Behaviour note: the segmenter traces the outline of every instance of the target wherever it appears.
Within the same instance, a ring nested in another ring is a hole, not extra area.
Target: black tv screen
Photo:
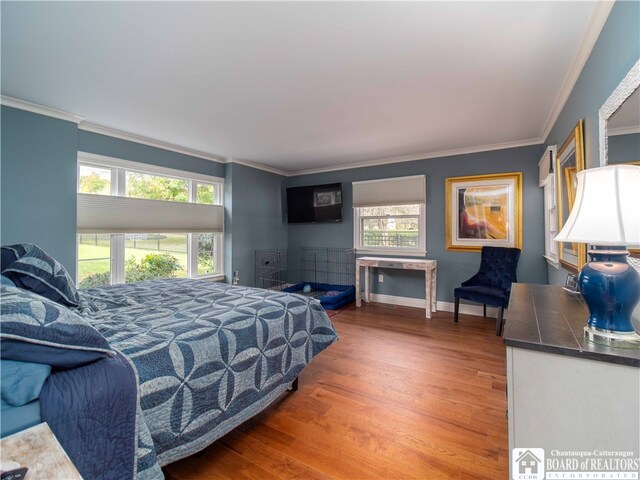
[[[342,191],[340,183],[322,185],[287,188],[287,197],[288,219],[289,223],[338,222],[342,221]]]

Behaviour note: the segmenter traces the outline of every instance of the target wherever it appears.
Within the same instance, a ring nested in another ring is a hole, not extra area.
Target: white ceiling
[[[594,2],[473,2],[323,3],[249,2],[187,3],[123,2],[17,3],[2,1],[2,94],[79,115],[92,123],[218,155],[249,160],[289,171],[338,166],[371,160],[498,145],[540,142],[594,10]]]

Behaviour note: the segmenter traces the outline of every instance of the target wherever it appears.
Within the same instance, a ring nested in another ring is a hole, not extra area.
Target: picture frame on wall
[[[555,170],[556,174],[556,197],[558,228],[558,232],[562,229],[571,212],[575,199],[577,184],[577,173],[585,169],[584,141],[583,120],[579,120],[567,138],[559,149],[556,158]],[[573,273],[578,273],[580,269],[586,262],[586,244],[574,242],[558,242],[559,261],[562,267]]]
[[[522,172],[511,172],[507,173],[446,178],[446,249],[453,251],[480,251],[483,246],[509,247],[522,248]]]

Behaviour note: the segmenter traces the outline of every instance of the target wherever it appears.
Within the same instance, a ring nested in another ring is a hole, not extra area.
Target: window
[[[185,202],[189,201],[189,181],[185,179],[154,175],[130,171],[126,171],[126,196],[135,198]]]
[[[354,248],[361,252],[396,253],[422,256],[426,253],[425,216],[425,176],[414,176],[363,182],[354,182]]]
[[[223,276],[223,240],[223,179],[142,164],[90,154],[80,153],[78,169],[78,196],[77,275],[79,289],[118,283],[125,283],[157,278]]]
[[[124,254],[125,262],[125,283],[157,278],[176,277],[188,277],[188,234],[155,233],[157,234],[128,234],[124,235],[125,250]]]
[[[87,193],[108,195],[111,194],[111,177],[112,173],[111,169],[81,164],[79,167],[79,176],[78,191],[82,193]]]
[[[86,288],[108,285],[111,283],[111,239],[109,234],[82,234],[77,236],[77,249],[78,255],[77,278],[78,284]]]
[[[217,264],[220,260],[216,254],[219,250],[219,246],[216,244],[221,241],[220,236],[210,233],[201,233],[196,236],[198,254],[197,259],[197,275],[209,275],[214,273],[220,271]]]
[[[196,183],[196,197],[195,202],[202,204],[216,204],[216,199],[221,198],[219,194],[219,190],[216,185],[212,184]]]
[[[557,243],[553,239],[556,235],[558,231],[558,223],[556,207],[556,199],[555,176],[553,172],[553,165],[555,164],[556,146],[551,146],[546,149],[544,154],[539,163],[539,186],[543,188],[544,200],[545,230],[545,258],[549,264],[557,268],[559,267]]]
[[[404,205],[402,206],[364,207],[359,209],[360,233],[360,245],[364,248],[418,248],[420,244],[420,223],[421,209],[420,205]]]

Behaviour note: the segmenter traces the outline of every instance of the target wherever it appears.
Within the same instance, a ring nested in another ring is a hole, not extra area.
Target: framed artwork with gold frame
[[[522,172],[511,172],[507,173],[446,178],[446,250],[478,252],[485,246],[510,247],[522,248]]]
[[[585,169],[585,163],[583,133],[583,120],[580,120],[557,152],[555,169],[556,173],[556,182],[558,230],[559,232],[567,220],[575,199],[577,180],[576,174]],[[558,242],[559,261],[564,268],[577,273],[586,261],[586,243]]]

